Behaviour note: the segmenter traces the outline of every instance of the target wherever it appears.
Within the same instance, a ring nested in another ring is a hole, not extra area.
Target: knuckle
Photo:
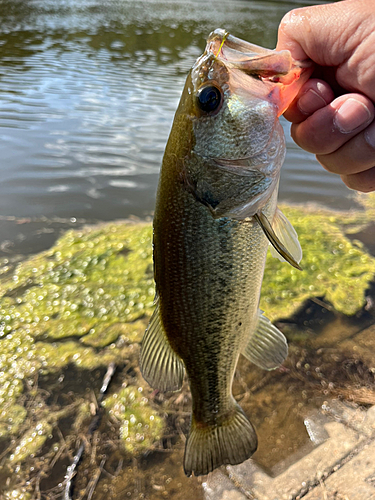
[[[299,8],[293,9],[285,14],[280,22],[279,27],[279,31],[284,33],[288,35],[293,39],[296,30],[305,30],[309,22],[308,15],[309,7],[303,7]]]
[[[332,173],[338,173],[336,168],[334,167],[336,166],[329,161],[327,161],[327,156],[325,155],[316,155],[316,158],[317,160],[320,164],[322,166],[328,171]]]
[[[305,139],[304,141],[304,137],[303,130],[301,130],[303,121],[302,123],[292,123],[290,130],[290,133],[291,137],[296,144],[303,149],[310,152],[309,145],[307,145]]]
[[[358,190],[364,193],[369,193],[374,191],[375,189],[375,180],[371,183],[360,183],[359,186]]]
[[[292,135],[293,140],[301,147],[305,150],[319,156],[319,161],[328,166],[332,163],[330,155],[334,154],[338,148],[337,141],[333,140],[327,140],[327,135],[323,135],[322,131],[319,131],[310,127],[310,125],[305,122],[303,122],[298,125],[295,125],[294,135]]]
[[[304,8],[297,8],[291,10],[285,14],[280,22],[280,29],[283,31],[287,31],[292,30],[295,25],[300,23],[303,18],[303,14]]]
[[[324,168],[326,170],[331,173],[342,175],[348,174],[348,166],[342,162],[338,154],[334,152],[334,153],[325,154],[321,155],[316,155],[317,160]]]
[[[288,30],[288,28],[291,23],[292,15],[292,11],[290,11],[286,13],[281,20],[279,26],[279,31],[280,31],[284,32]]]

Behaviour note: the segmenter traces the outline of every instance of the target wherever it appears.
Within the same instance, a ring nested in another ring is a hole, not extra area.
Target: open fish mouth
[[[223,60],[228,67],[239,69],[248,74],[261,76],[263,78],[273,78],[277,76],[281,79],[285,78],[294,69],[302,70],[311,67],[310,61],[295,61],[288,50],[278,51],[264,48],[238,38],[232,35],[224,29],[217,29],[209,35],[207,40],[206,51],[214,53],[218,58]],[[296,74],[293,74],[294,79]],[[284,80],[283,83],[288,83]]]
[[[296,61],[288,50],[277,51],[261,47],[236,37],[232,35],[224,29],[217,29],[208,36],[205,52],[205,54],[211,54],[223,63],[229,69],[238,70],[245,74],[256,78],[262,81],[269,89],[269,96],[271,100],[277,101],[278,113],[278,117],[282,114],[292,100],[290,96],[295,96],[302,85],[309,77],[313,70],[313,64],[311,60],[300,61]]]

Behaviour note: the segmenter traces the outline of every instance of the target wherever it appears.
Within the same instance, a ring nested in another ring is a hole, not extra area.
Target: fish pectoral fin
[[[140,367],[143,377],[152,387],[161,391],[176,391],[180,389],[183,383],[184,371],[184,366],[182,361],[170,346],[162,325],[160,318],[159,303],[154,312],[144,336],[142,343],[140,357]]]
[[[276,232],[272,227],[266,216],[261,212],[259,212],[253,216],[262,229],[275,251],[272,255],[276,255],[280,260],[284,260],[291,264],[294,267],[300,270],[303,270],[299,265],[299,261],[302,256],[302,252],[294,229],[282,212],[278,210],[275,215],[275,224],[278,234]],[[297,246],[299,248],[298,253],[296,250]],[[277,214],[280,213],[282,217]],[[293,234],[294,231],[295,237]]]
[[[281,365],[287,356],[288,352],[288,347],[286,339],[284,335],[277,327],[272,324],[270,320],[260,313],[257,327],[254,333],[251,337],[242,354],[250,361],[263,369],[272,370]]]
[[[291,223],[279,208],[277,208],[275,214],[272,226],[276,235],[288,250],[296,262],[299,264],[302,259],[302,250],[301,246],[299,242],[297,233]],[[270,250],[273,257],[277,258],[284,263],[285,259],[273,248],[275,247],[271,246]]]

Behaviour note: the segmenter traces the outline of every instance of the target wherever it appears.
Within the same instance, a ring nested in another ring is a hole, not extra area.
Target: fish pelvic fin
[[[262,212],[259,212],[253,216],[262,229],[269,241],[276,251],[282,258],[298,270],[302,270],[302,269],[296,259],[299,255],[295,257],[283,243],[275,232],[267,218]],[[288,224],[292,227],[290,223],[288,220]],[[287,221],[286,217],[284,216],[285,220]],[[286,244],[289,242],[286,240]]]
[[[242,353],[247,359],[261,368],[267,370],[271,370],[275,369],[283,363],[288,353],[288,348],[287,341],[283,333],[267,318],[259,310],[259,318],[256,330],[251,336],[249,341]]]
[[[196,476],[205,475],[211,472],[219,466],[229,464],[234,465],[239,464],[251,457],[257,448],[257,438],[255,430],[239,405],[233,400],[233,407],[228,413],[226,418],[214,424],[197,423],[192,416],[190,433],[186,442],[184,461],[184,468],[185,474],[189,477],[194,473]]]
[[[142,343],[140,357],[140,367],[143,377],[152,387],[161,391],[178,391],[182,386],[184,374],[184,366],[182,361],[176,353],[174,352],[169,343],[163,328],[160,317],[159,304],[157,305],[144,336]]]

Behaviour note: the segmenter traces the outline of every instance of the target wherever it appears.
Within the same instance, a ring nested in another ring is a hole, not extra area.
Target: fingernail
[[[302,95],[298,101],[297,106],[302,113],[307,114],[311,114],[318,110],[327,105],[325,99],[313,89],[309,89],[307,92]]]
[[[334,123],[339,130],[343,133],[350,133],[354,131],[359,127],[371,121],[372,117],[370,111],[365,104],[353,98],[349,98],[337,109],[333,119]]]
[[[372,125],[364,132],[364,136],[366,141],[369,145],[371,147],[375,149],[375,126],[373,125]]]

